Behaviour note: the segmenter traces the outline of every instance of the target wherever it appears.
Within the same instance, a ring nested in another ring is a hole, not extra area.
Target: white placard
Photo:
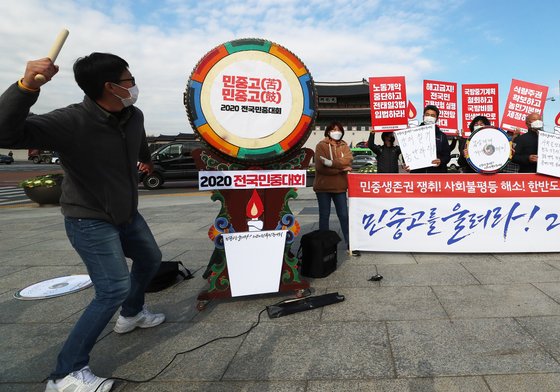
[[[538,151],[537,172],[540,173],[556,177],[560,177],[560,134],[544,132],[539,132],[538,145]]]
[[[242,171],[199,171],[199,190],[232,189],[254,189],[277,188],[302,188],[306,187],[306,179],[307,175],[306,170],[244,170]]]
[[[278,292],[280,283],[281,274],[287,230],[272,230],[274,231],[242,232],[222,234],[223,237],[232,297]]]
[[[435,125],[432,124],[396,131],[394,133],[400,147],[406,165],[412,170],[433,166],[432,161],[438,158],[437,157],[435,135]]]

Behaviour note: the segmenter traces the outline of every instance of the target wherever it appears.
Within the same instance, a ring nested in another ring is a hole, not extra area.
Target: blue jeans
[[[143,217],[138,212],[130,222],[119,226],[101,220],[91,219],[65,218],[65,225],[68,238],[84,262],[95,289],[95,297],[85,310],[69,335],[58,357],[56,370],[51,374],[50,379],[59,379],[74,371],[81,369],[89,363],[89,355],[97,339],[118,309],[122,305],[121,315],[127,317],[135,316],[143,309],[145,289],[159,268],[162,254],[150,230]],[[131,271],[129,272],[125,257],[133,260]]]
[[[323,192],[317,192],[316,195],[318,201],[319,211],[319,230],[324,231],[329,230],[329,222],[331,207],[331,199],[334,203],[335,207],[345,241],[348,247],[349,241],[349,221],[346,192],[337,193]]]

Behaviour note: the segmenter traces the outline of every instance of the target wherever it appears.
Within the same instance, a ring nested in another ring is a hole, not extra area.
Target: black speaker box
[[[337,233],[333,231],[321,231],[317,230],[303,235],[300,242],[301,260],[301,275],[314,278],[322,278],[327,276],[337,269],[337,245],[341,240]]]

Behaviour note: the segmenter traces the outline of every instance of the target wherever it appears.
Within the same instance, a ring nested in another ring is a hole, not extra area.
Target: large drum
[[[466,145],[467,153],[467,160],[470,166],[477,172],[486,174],[495,173],[502,169],[508,162],[511,157],[511,142],[506,132],[498,128],[487,126],[473,132],[469,138]]]
[[[191,74],[184,97],[184,101],[190,123],[197,134],[215,151],[229,160],[250,164],[265,164],[279,160],[298,150],[308,138],[316,113],[316,94],[312,77],[304,64],[292,53],[285,48],[269,41],[261,39],[241,39],[225,43],[208,52],[199,62]]]

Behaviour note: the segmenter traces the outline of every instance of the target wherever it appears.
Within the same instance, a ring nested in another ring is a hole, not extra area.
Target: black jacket
[[[529,155],[537,155],[538,151],[538,133],[533,131],[529,131],[524,134],[519,136],[515,140],[515,153],[512,160],[516,163],[520,165],[519,173],[536,173],[537,169],[537,163],[529,162]]]
[[[65,172],[60,202],[63,214],[68,217],[100,219],[117,225],[127,222],[137,212],[138,192],[137,161],[150,162],[150,155],[146,140],[143,115],[139,109],[130,107],[115,115],[108,113],[87,96],[82,103],[58,109],[46,114],[29,116],[29,109],[38,100],[39,92],[23,91],[16,83],[8,88],[0,97],[0,146],[7,148],[36,148],[48,150],[57,150]]]
[[[425,168],[411,170],[411,173],[447,173],[447,165],[451,158],[450,148],[447,137],[440,129],[436,124],[435,128],[436,152],[437,158],[441,161],[440,165],[436,167],[432,166]],[[425,125],[423,122],[421,125]]]
[[[463,154],[463,150],[464,151],[466,147],[467,139],[461,137],[458,142],[459,146],[459,153],[458,164],[461,168],[464,174],[465,173],[476,173],[476,171],[472,168]]]
[[[384,145],[376,145],[374,141],[375,133],[371,132],[368,141],[368,148],[373,151],[376,156],[377,160],[377,173],[399,173],[398,161],[401,154],[401,151],[399,146],[388,147]]]

